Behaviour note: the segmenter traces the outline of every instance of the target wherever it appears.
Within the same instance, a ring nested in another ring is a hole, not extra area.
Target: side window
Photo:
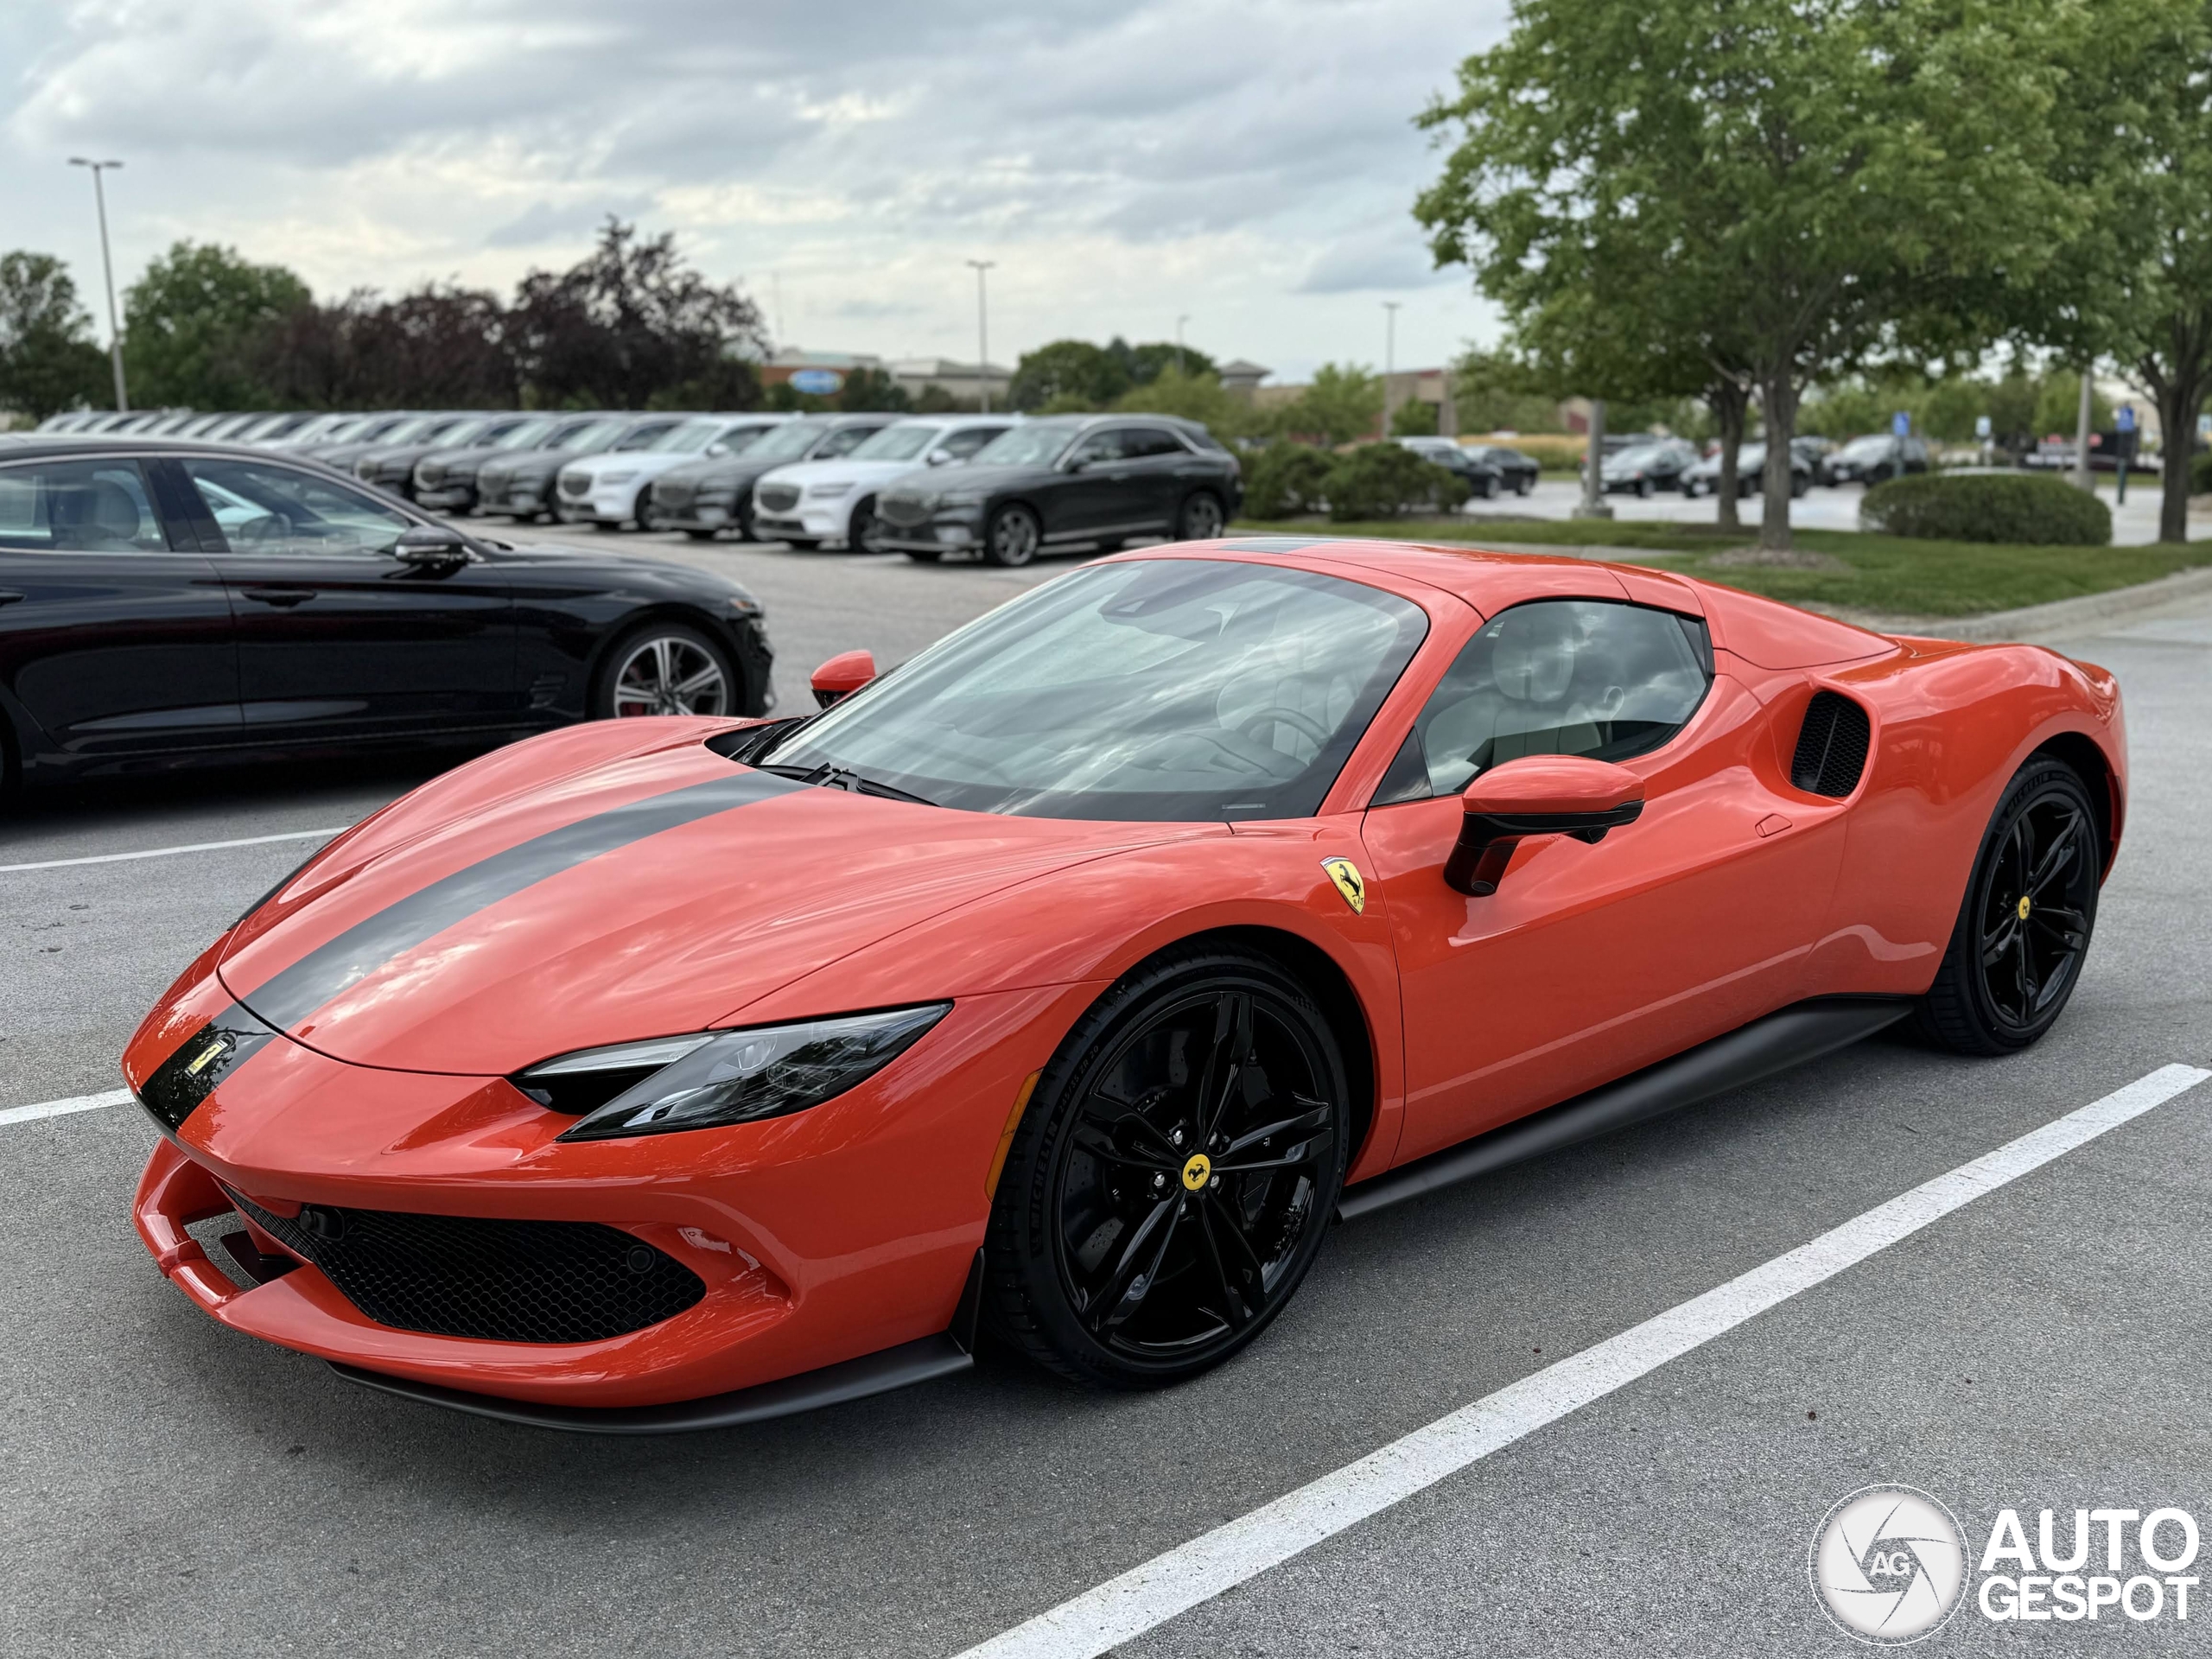
[[[233,553],[274,556],[376,554],[388,551],[414,521],[359,492],[318,475],[264,462],[188,456],[180,460]]]
[[[1670,613],[1616,601],[1565,600],[1532,602],[1505,610],[1488,622],[1462,651],[1425,706],[1374,800],[1377,805],[1459,792],[1481,771],[1522,756],[1569,754],[1617,760],[1658,748],[1682,728],[1702,700],[1711,678],[1709,645],[1701,622]]]
[[[986,445],[1001,435],[1006,429],[993,427],[976,427],[956,431],[935,447],[948,453],[956,460],[965,461],[972,457]]]
[[[0,469],[0,550],[104,552],[167,550],[168,544],[139,466],[130,459],[104,459],[41,462]]]
[[[1122,459],[1125,456],[1124,441],[1126,435],[1122,429],[1109,429],[1091,433],[1080,442],[1070,458],[1071,464],[1093,466]]]
[[[1135,428],[1123,433],[1123,458],[1133,460],[1187,454],[1186,447],[1172,433],[1160,428]]]

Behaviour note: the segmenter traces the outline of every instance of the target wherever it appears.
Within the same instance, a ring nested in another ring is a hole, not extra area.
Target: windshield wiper
[[[810,768],[781,764],[756,765],[755,769],[792,779],[809,785],[839,789],[933,807],[938,804],[922,796],[862,776],[847,767],[831,762]]]

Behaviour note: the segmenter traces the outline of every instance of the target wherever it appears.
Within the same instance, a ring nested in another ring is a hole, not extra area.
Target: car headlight
[[[750,1122],[793,1113],[825,1102],[855,1087],[899,1055],[951,1009],[950,1001],[914,1007],[731,1031],[702,1033],[613,1046],[556,1057],[515,1076],[517,1087],[552,1110],[582,1113],[581,1120],[557,1138],[563,1141],[595,1141]]]
[[[849,493],[854,486],[848,483],[825,483],[809,486],[805,494],[810,499],[836,499]]]

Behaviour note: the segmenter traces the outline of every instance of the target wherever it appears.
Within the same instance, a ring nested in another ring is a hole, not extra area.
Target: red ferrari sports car
[[[1080,1382],[1129,1388],[1185,1378],[1253,1341],[1296,1291],[1332,1222],[1715,1093],[1912,1016],[1931,1041],[1972,1054],[2018,1051],[2056,1020],[2077,978],[2125,816],[2120,695],[2110,674],[2040,648],[1883,636],[1726,588],[1644,569],[1443,548],[1270,537],[1152,549],[1090,563],[1025,594],[880,678],[858,654],[826,664],[806,718],[613,721],[531,738],[440,777],[341,836],[258,903],[181,976],[130,1042],[124,1074],[162,1132],[137,1195],[137,1225],[166,1274],[213,1317],[401,1395],[523,1421],[620,1433],[739,1423],[963,1367],[981,1332]]]

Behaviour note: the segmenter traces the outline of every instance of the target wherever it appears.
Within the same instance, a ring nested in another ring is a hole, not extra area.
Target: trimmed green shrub
[[[2212,494],[2212,449],[2193,455],[2190,464],[2190,494]]]
[[[1276,519],[1319,512],[1326,496],[1326,482],[1332,469],[1332,458],[1327,452],[1303,444],[1279,441],[1262,449],[1247,467],[1243,515],[1255,519]]]
[[[1376,442],[1362,445],[1336,458],[1325,481],[1331,518],[1338,521],[1356,521],[1396,517],[1409,511],[1446,509],[1457,506],[1471,493],[1471,484],[1459,474],[1421,459],[1414,451],[1397,443]]]
[[[1877,486],[1866,493],[1859,512],[1863,528],[1908,538],[2029,545],[2107,545],[2111,540],[2111,510],[2101,500],[2057,477],[1983,473],[1910,475]]]

